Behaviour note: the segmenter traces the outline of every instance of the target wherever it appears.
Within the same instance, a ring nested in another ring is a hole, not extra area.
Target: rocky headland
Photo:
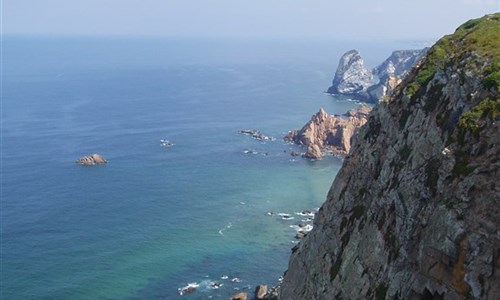
[[[359,100],[375,103],[383,99],[392,92],[413,67],[419,62],[428,49],[426,48],[419,50],[399,50],[395,51],[383,62],[371,70],[366,67],[360,53],[356,50],[351,50],[345,53],[341,58],[333,80],[332,85],[328,88],[327,93],[334,94],[339,94],[349,96]]]
[[[279,300],[307,299],[500,299],[500,188],[497,184],[500,164],[500,13],[466,22],[453,33],[440,39],[394,91],[388,100],[377,104],[368,120],[355,137],[350,151],[314,221],[314,227],[292,251],[288,269],[281,284]],[[327,119],[322,111],[316,116],[317,121]]]
[[[108,162],[99,154],[95,153],[89,156],[84,156],[78,159],[76,162],[77,163],[81,165],[91,166],[94,165],[106,164]]]
[[[367,90],[368,88],[373,85],[373,74],[369,69],[365,67],[364,62],[360,54],[357,50],[351,50],[342,55],[340,60],[331,86],[328,88],[327,93],[334,94],[340,94],[359,97],[363,99],[370,99]]]
[[[351,137],[357,132],[358,128],[367,122],[369,114],[372,108],[366,104],[362,104],[356,109],[351,110],[342,116],[329,115],[322,107],[319,112],[312,116],[310,121],[303,126],[302,129],[290,131],[284,138],[285,141],[292,142],[297,144],[306,146],[307,150],[303,157],[318,159],[323,158],[323,152],[329,152],[338,155],[346,155],[349,151],[351,147]]]

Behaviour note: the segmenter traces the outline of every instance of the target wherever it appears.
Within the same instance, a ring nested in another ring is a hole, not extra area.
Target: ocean
[[[417,47],[405,42],[243,39],[42,37],[6,36],[3,40],[2,85],[1,299],[225,299],[241,290],[252,293],[257,284],[277,284],[287,265],[291,247],[296,243],[294,225],[304,218],[294,213],[319,208],[342,162],[332,155],[318,162],[291,156],[291,151],[305,151],[298,146],[285,143],[282,138],[289,130],[301,128],[321,106],[331,114],[339,114],[357,106],[356,102],[324,94],[330,83],[342,53],[353,48],[359,49],[368,65],[373,67],[390,55],[392,50]],[[86,167],[74,163],[77,158],[99,152],[109,161],[106,165]],[[237,132],[242,129],[256,129],[277,140],[260,141]],[[191,283],[199,285],[194,293],[179,295],[179,289]],[[162,148],[160,139],[169,139],[175,146]],[[278,213],[288,213],[295,219],[283,221]],[[213,283],[221,285],[214,290]]]

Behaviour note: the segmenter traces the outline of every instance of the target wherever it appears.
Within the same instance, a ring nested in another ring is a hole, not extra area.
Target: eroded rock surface
[[[500,79],[500,13],[464,23],[454,34],[443,38],[429,50],[424,61],[406,77],[388,102],[379,104],[354,139],[354,145],[335,179],[325,202],[314,221],[314,228],[293,250],[280,291],[280,300],[305,299],[500,299],[500,188],[498,184],[500,161]]]
[[[343,116],[334,116],[330,115],[323,109],[311,117],[311,120],[299,130],[290,131],[284,138],[287,141],[293,142],[297,144],[307,146],[307,150],[305,157],[318,159],[322,157],[322,151],[330,152],[336,155],[346,155],[349,151],[351,147],[351,138],[356,131],[367,121],[371,108],[365,104],[361,104],[357,109],[351,110]]]

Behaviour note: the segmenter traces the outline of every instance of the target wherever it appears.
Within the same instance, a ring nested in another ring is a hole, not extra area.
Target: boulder
[[[265,299],[268,289],[267,285],[263,285],[262,283],[262,285],[258,285],[255,290],[255,299],[260,300]]]
[[[94,165],[105,164],[108,162],[102,156],[96,153],[93,154],[89,156],[86,156],[82,157],[75,162],[81,165],[89,165],[87,166]]]
[[[242,292],[237,294],[236,294],[231,297],[230,300],[247,300],[247,293]]]
[[[306,152],[303,156],[307,158],[316,159],[322,159],[323,155],[320,147],[316,144],[310,144]]]

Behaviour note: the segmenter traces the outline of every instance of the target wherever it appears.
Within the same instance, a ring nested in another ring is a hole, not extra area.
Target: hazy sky
[[[3,33],[8,34],[108,35],[187,36],[293,37],[316,37],[364,39],[369,38],[406,39],[435,38],[451,32],[459,25],[470,18],[475,18],[500,10],[500,0],[311,0],[2,0]]]

